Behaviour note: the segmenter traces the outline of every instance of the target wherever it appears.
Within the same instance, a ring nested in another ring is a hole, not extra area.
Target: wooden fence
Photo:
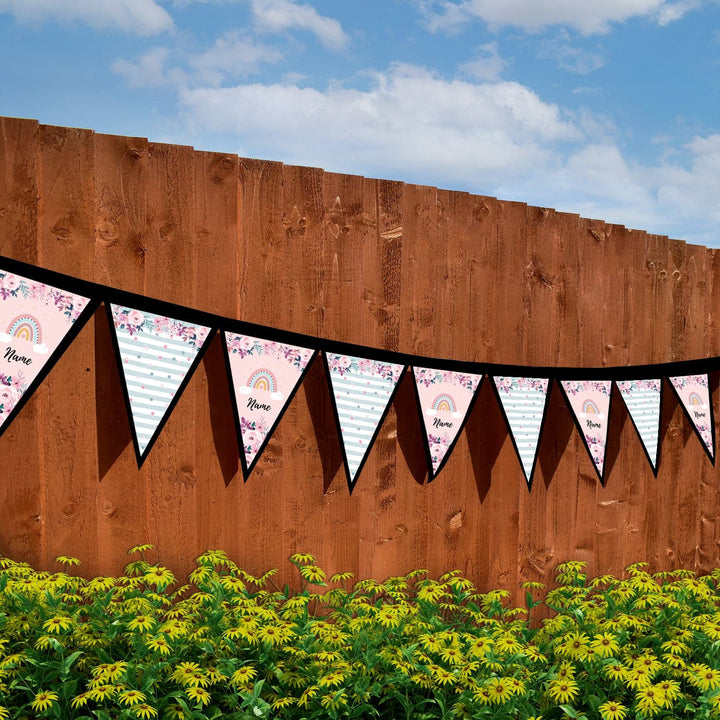
[[[263,161],[4,118],[0,122],[0,253],[53,270],[221,315],[333,339],[430,356],[516,364],[593,366],[652,363],[720,355],[715,308],[720,306],[717,252],[603,222],[493,198]],[[120,572],[130,545],[153,542],[160,559],[182,575],[205,548],[221,548],[250,572],[281,567],[280,581],[294,580],[286,558],[295,551],[313,552],[325,569],[381,578],[423,566],[436,573],[456,567],[485,587],[548,579],[558,561],[574,558],[588,561],[590,572],[619,572],[632,561],[648,560],[655,570],[683,566],[706,570],[718,563],[719,478],[668,387],[664,388],[660,472],[655,479],[621,400],[613,402],[605,488],[600,485],[558,388],[553,388],[532,494],[528,490],[500,411],[487,382],[448,464],[436,481],[427,485],[419,419],[410,380],[406,377],[351,497],[348,493],[323,368],[316,362],[248,482],[242,480],[221,346],[216,338],[140,472],[137,468],[106,316],[98,311],[0,441],[0,553],[52,570],[57,554],[77,555],[86,574]]]

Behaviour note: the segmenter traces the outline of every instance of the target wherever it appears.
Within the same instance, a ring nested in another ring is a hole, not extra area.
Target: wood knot
[[[213,180],[217,182],[223,182],[236,172],[237,166],[237,161],[228,156],[225,156],[215,161],[210,173]]]
[[[463,511],[459,511],[451,516],[448,521],[448,526],[451,531],[459,530],[462,526],[463,522]]]
[[[117,227],[112,221],[106,219],[100,221],[96,226],[95,231],[96,241],[108,246],[116,243],[119,237],[119,233]]]
[[[66,226],[64,221],[60,221],[51,228],[50,233],[60,244],[67,246],[72,245],[73,243],[72,231]]]

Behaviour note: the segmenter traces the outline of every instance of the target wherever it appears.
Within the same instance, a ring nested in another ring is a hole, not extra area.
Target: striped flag
[[[406,366],[364,359],[341,354],[325,353],[325,359],[330,378],[336,415],[340,430],[348,482],[351,491],[396,391],[398,382]]]
[[[129,411],[137,457],[140,464],[155,441],[199,360],[201,351],[210,336],[210,328],[185,322],[123,306],[111,304],[110,309]]]
[[[629,412],[632,421],[640,438],[653,470],[657,472],[659,448],[659,436],[661,409],[661,379],[617,381],[616,384]]]
[[[530,488],[537,455],[537,451],[547,403],[549,380],[544,378],[512,377],[493,377],[494,385],[509,427],[512,440],[524,471],[528,488]]]

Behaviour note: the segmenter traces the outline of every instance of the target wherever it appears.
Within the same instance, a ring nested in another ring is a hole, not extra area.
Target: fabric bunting
[[[531,487],[533,474],[537,458],[537,451],[547,405],[549,380],[545,378],[515,377],[493,377],[497,395],[506,418],[512,440],[522,466],[529,490]]]
[[[90,299],[13,273],[0,270],[0,434],[29,398],[32,392],[52,366],[62,352],[57,352],[63,341],[70,339],[69,334],[72,329],[79,330],[92,309]]]
[[[244,477],[248,477],[298,387],[314,355],[314,350],[270,341],[247,335],[225,332],[224,337],[234,403],[234,408],[239,442],[242,449],[241,455]]]
[[[155,441],[199,360],[201,352],[210,336],[210,328],[123,306],[110,304],[111,317],[129,412],[138,464],[141,465],[147,453]]]
[[[573,413],[581,435],[592,460],[601,482],[604,482],[604,469],[612,385],[612,381],[560,381]]]
[[[681,404],[703,444],[704,448],[714,464],[714,425],[712,405],[710,397],[708,374],[669,377],[669,380],[679,399]]]
[[[449,371],[441,371],[430,368],[412,367],[419,406],[425,430],[424,434],[428,459],[430,479],[435,478],[447,459],[465,423],[483,376]]]
[[[659,436],[661,412],[661,379],[643,380],[617,381],[616,384],[628,410],[631,419],[640,438],[653,470],[657,474],[659,449]]]
[[[340,431],[348,483],[351,491],[396,391],[399,380],[406,366],[390,363],[385,363],[342,354],[326,353],[325,359],[331,382],[336,417]]]

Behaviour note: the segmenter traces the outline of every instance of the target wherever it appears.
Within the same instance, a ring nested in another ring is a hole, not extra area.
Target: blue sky
[[[266,159],[478,193],[550,207],[715,247],[720,246],[720,0],[429,0],[342,2],[323,0],[0,0],[0,114],[78,127]]]

